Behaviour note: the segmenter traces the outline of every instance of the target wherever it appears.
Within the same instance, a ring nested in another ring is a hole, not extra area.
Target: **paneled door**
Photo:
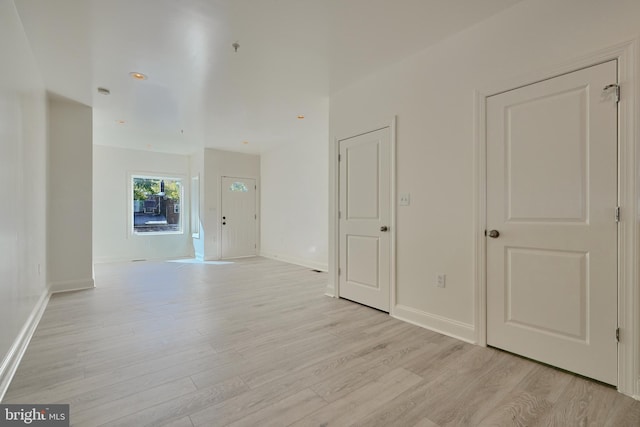
[[[221,177],[221,258],[233,258],[255,256],[257,249],[257,223],[256,200],[256,180],[251,178]]]
[[[617,62],[611,61],[489,97],[487,103],[487,341],[490,345],[611,384],[617,384],[617,87]]]
[[[351,300],[388,312],[390,305],[390,166],[390,128],[379,130],[343,140],[339,142],[339,282],[339,297]]]

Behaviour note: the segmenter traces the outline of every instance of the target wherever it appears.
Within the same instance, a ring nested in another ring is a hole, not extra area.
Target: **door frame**
[[[339,166],[340,141],[388,128],[390,133],[390,231],[390,294],[389,315],[393,315],[396,299],[396,209],[397,205],[396,200],[396,115],[389,122],[370,126],[368,130],[349,132],[348,136],[335,137],[330,145],[329,202],[329,269],[331,282],[327,286],[326,295],[339,299],[339,276],[338,272],[339,262],[339,241],[340,231],[338,213],[340,204],[339,200],[340,196],[339,185],[340,181]]]
[[[240,179],[250,179],[255,181],[255,212],[256,217],[255,226],[256,246],[255,254],[242,257],[235,257],[238,258],[246,258],[260,255],[260,230],[259,226],[260,222],[260,207],[259,202],[260,200],[258,187],[260,186],[258,177],[227,175],[220,175],[218,178],[218,206],[219,208],[216,216],[217,224],[217,245],[218,259],[223,259],[222,248],[222,226],[223,194],[223,189],[222,187],[224,178]]]
[[[618,228],[618,325],[621,331],[618,346],[618,391],[640,400],[640,327],[640,290],[637,285],[638,275],[638,262],[636,258],[640,242],[639,229],[635,219],[639,214],[637,192],[640,188],[636,181],[640,166],[640,133],[634,117],[640,111],[637,78],[637,53],[640,40],[634,39],[555,66],[533,72],[496,86],[474,91],[475,122],[474,127],[474,172],[476,187],[474,194],[474,207],[476,220],[474,224],[474,251],[476,344],[487,346],[487,285],[486,281],[487,261],[485,229],[487,224],[486,211],[487,180],[486,175],[487,148],[486,143],[486,99],[491,96],[612,60],[618,60],[618,83],[621,87],[621,97],[618,107],[618,202],[621,208],[621,218]]]

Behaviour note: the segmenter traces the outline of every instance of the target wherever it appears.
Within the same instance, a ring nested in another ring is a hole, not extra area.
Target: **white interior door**
[[[221,258],[232,258],[252,256],[256,255],[257,245],[256,179],[229,177],[222,177],[221,184]]]
[[[388,312],[390,304],[390,193],[390,128],[380,130],[340,141],[339,198],[339,296]]]
[[[605,86],[617,83],[617,62],[612,61],[487,98],[487,229],[499,232],[499,236],[487,236],[487,343],[491,345],[611,384],[617,384],[617,343],[615,333],[617,325],[617,110],[615,88],[604,90]]]

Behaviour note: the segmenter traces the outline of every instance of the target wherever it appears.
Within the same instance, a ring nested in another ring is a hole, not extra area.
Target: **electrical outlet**
[[[400,206],[406,206],[410,205],[410,194],[408,193],[402,193],[404,194],[400,194],[399,203]]]
[[[437,281],[436,283],[437,287],[441,288],[445,288],[446,286],[446,275],[444,274],[438,274],[437,277]]]

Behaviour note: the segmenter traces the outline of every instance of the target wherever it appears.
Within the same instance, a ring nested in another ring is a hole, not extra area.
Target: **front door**
[[[248,178],[222,177],[221,182],[221,258],[232,258],[252,256],[256,255],[257,247],[256,180]]]
[[[339,154],[339,296],[388,312],[390,305],[390,189],[390,128],[385,128],[380,130],[339,141]]]
[[[611,61],[490,97],[487,102],[487,343],[491,345],[611,384],[617,384],[617,226],[616,217],[617,195],[617,104],[616,100],[617,62]]]

